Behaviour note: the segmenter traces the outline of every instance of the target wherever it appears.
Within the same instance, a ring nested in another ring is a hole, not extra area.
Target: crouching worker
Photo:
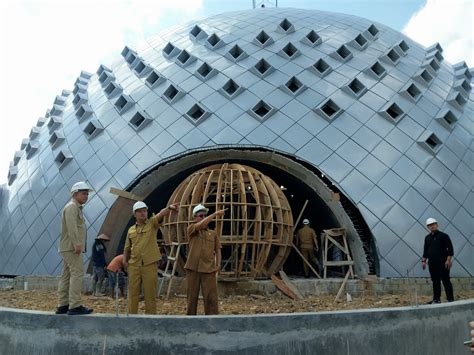
[[[107,268],[108,278],[108,282],[107,295],[113,298],[115,297],[114,291],[116,286],[120,291],[121,298],[125,297],[125,288],[124,290],[125,283],[123,265],[123,253],[113,258],[111,262],[108,264]]]
[[[217,211],[211,215],[207,216],[208,209],[199,203],[193,210],[194,223],[189,226],[187,230],[188,243],[188,252],[187,261],[185,266],[187,286],[187,315],[196,315],[199,292],[202,288],[204,303],[204,310],[206,315],[218,314],[217,274],[220,270],[221,260],[221,244],[216,232],[208,229],[208,224],[217,216],[222,217],[225,213],[225,209]]]
[[[161,256],[157,242],[157,232],[160,227],[163,217],[168,215],[173,211],[178,211],[178,204],[173,204],[161,210],[158,214],[148,218],[148,210],[147,206],[144,202],[138,201],[133,206],[133,212],[136,222],[134,225],[129,228],[125,244],[123,264],[125,269],[128,273],[128,313],[137,315],[139,298],[142,284],[143,285],[146,314],[156,314],[157,271],[157,263]]]

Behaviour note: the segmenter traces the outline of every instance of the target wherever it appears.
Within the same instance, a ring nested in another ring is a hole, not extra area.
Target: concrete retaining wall
[[[465,354],[467,349],[461,344],[469,337],[468,322],[474,319],[474,300],[430,306],[332,312],[245,316],[198,316],[194,317],[178,316],[135,316],[131,317],[107,315],[74,316],[58,315],[46,312],[23,311],[0,307],[0,354],[21,354],[224,354],[236,353],[243,354],[398,354]]]
[[[366,281],[357,279],[347,281],[347,292],[356,297],[362,294],[379,296],[386,294],[406,294],[415,295],[415,288],[418,295],[432,295],[432,286],[430,278],[376,278],[374,277]],[[269,280],[254,281],[219,282],[219,293],[222,295],[237,295],[260,294],[264,295],[276,292],[276,286]],[[53,291],[57,289],[58,282],[58,278],[53,276],[19,276],[13,279],[0,279],[0,288],[24,289],[26,281],[27,289],[46,290]],[[292,281],[298,288],[303,295],[317,295],[336,294],[341,286],[342,279],[312,279],[292,278]],[[455,292],[466,291],[474,290],[474,278],[451,278]],[[185,279],[177,277],[173,282],[172,289],[172,293],[182,294],[186,294],[186,288]],[[91,292],[91,279],[90,275],[85,275],[84,282],[84,292]]]

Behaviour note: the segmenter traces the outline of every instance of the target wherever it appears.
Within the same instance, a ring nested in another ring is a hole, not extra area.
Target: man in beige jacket
[[[82,211],[83,205],[87,202],[88,198],[89,192],[94,191],[84,182],[76,182],[71,189],[72,198],[65,206],[62,213],[60,243],[58,248],[63,260],[63,270],[59,281],[58,292],[59,304],[55,314],[81,315],[93,313],[92,309],[82,306],[81,301],[81,294],[83,282],[83,259],[82,252],[85,252],[86,244],[86,228]]]

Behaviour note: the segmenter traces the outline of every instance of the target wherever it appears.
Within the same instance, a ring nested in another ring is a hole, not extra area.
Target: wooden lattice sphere
[[[280,270],[290,251],[293,237],[293,219],[290,206],[282,190],[272,179],[253,168],[245,165],[224,163],[210,166],[195,172],[185,179],[176,189],[170,198],[169,203],[180,203],[179,213],[172,214],[163,221],[162,229],[164,244],[169,247],[173,242],[187,244],[186,230],[188,225],[193,222],[192,210],[197,204],[201,203],[210,209],[209,214],[218,209],[227,208],[225,216],[209,226],[216,229],[222,244],[222,276],[241,278],[251,278],[267,276]],[[184,259],[186,255],[180,255]]]

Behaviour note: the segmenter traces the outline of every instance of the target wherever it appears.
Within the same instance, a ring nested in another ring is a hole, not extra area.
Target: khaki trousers
[[[66,252],[60,252],[63,259],[63,268],[58,287],[59,306],[64,306],[69,305],[69,308],[75,308],[81,305],[81,293],[83,285],[83,255],[82,253],[78,255],[71,251]]]
[[[319,263],[316,257],[315,256],[314,249],[306,249],[302,248],[301,251],[302,255],[311,263],[316,267],[316,271],[318,267],[319,269]],[[310,275],[308,266],[303,260],[303,265],[305,277]]]
[[[141,287],[143,284],[145,305],[145,314],[156,314],[156,303],[157,281],[157,262],[147,265],[140,265],[128,264],[128,310],[129,314],[138,314],[138,306]]]
[[[187,269],[186,270],[187,294],[187,315],[197,315],[197,307],[200,288],[202,292],[204,303],[204,311],[206,315],[213,315],[218,314],[218,304],[217,281],[215,272],[209,273],[203,273]]]

